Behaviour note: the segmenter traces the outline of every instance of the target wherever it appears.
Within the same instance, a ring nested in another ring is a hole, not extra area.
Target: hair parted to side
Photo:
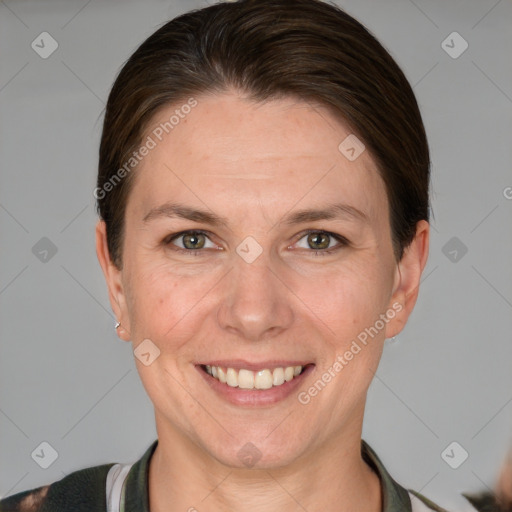
[[[234,2],[217,4],[181,15],[166,23],[146,40],[127,61],[116,78],[107,102],[100,147],[97,187],[102,190],[138,148],[153,117],[162,108],[179,104],[205,93],[222,93],[233,88],[256,102],[289,97],[324,106],[347,125],[365,145],[376,162],[385,185],[390,207],[390,221],[396,258],[400,260],[404,250],[414,238],[417,221],[429,219],[430,158],[427,139],[417,102],[411,87],[401,69],[385,49],[365,27],[338,7],[319,0],[241,0]],[[126,205],[136,172],[130,172],[106,193],[96,196],[99,216],[105,221],[111,261],[122,269],[122,246]]]

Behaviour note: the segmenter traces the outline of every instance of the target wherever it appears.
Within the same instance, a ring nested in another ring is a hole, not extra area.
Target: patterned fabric
[[[119,512],[149,512],[148,476],[149,472],[149,462],[158,444],[157,439],[146,451],[142,457],[126,469],[126,475],[121,471],[122,467],[112,463],[79,470],[54,483],[10,496],[0,501],[0,512],[107,512],[107,497],[112,495],[113,485],[121,496]],[[447,512],[414,490],[408,491],[393,480],[374,451],[365,441],[361,440],[362,457],[380,478],[382,491],[383,512],[419,512],[428,511]],[[109,477],[109,490],[107,486],[107,476],[111,468],[118,478]]]

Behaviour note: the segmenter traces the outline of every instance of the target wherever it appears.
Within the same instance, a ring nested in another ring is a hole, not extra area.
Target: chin
[[[282,435],[275,435],[271,434],[272,439],[270,439],[266,430],[265,433],[240,435],[235,438],[227,437],[222,445],[211,446],[211,448],[205,447],[211,456],[227,467],[242,469],[269,470],[284,467],[292,464],[305,452],[305,447],[300,440],[290,434]]]

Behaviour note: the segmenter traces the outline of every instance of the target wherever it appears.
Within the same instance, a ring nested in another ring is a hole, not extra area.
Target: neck
[[[306,454],[289,466],[265,469],[239,469],[226,466],[207,454],[189,439],[175,431],[166,431],[164,436],[159,435],[159,442],[150,462],[149,479],[150,512],[202,512],[224,510],[283,512],[302,510],[317,510],[343,512],[358,510],[377,512],[382,511],[381,488],[378,476],[361,458],[361,428],[351,432],[344,432],[312,453]]]

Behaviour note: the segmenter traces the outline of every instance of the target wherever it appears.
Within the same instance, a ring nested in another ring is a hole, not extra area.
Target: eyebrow
[[[164,217],[171,218],[181,218],[197,222],[209,224],[213,226],[227,226],[228,223],[226,219],[206,210],[201,210],[180,204],[169,202],[152,209],[143,217],[143,222],[147,223],[155,219]]]
[[[297,211],[291,214],[282,221],[280,221],[290,225],[321,220],[339,219],[337,218],[366,222],[364,223],[369,223],[369,217],[364,212],[353,206],[342,203],[336,203],[320,209],[306,209]]]
[[[278,223],[291,225],[322,220],[338,219],[338,218],[369,223],[369,217],[364,212],[353,206],[342,203],[335,203],[319,209],[305,209],[294,212],[288,215]],[[143,222],[147,223],[155,219],[162,218],[181,218],[200,223],[204,223],[213,226],[228,226],[228,219],[217,215],[210,211],[192,208],[182,204],[169,202],[152,209],[144,216]]]

